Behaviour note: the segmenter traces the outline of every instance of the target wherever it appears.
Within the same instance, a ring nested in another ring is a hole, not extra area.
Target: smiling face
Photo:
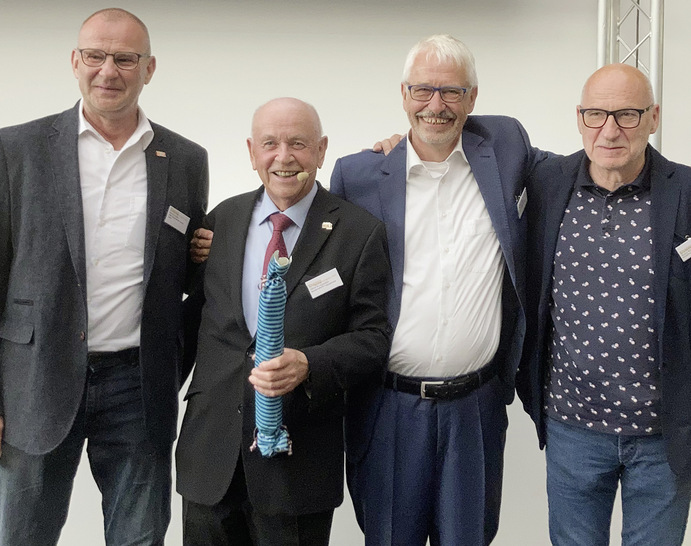
[[[273,100],[259,108],[254,115],[252,126],[252,137],[247,139],[247,143],[253,168],[257,171],[264,185],[266,193],[282,212],[299,201],[310,192],[315,182],[317,169],[322,166],[328,142],[327,136],[321,136],[321,127],[317,113],[310,105],[296,99],[282,98]],[[309,173],[305,179],[299,180],[297,175],[302,172]]]
[[[617,125],[613,116],[609,116],[604,126],[600,128],[590,128],[585,126],[581,115],[578,110],[582,108],[595,108],[611,111],[629,108],[644,110],[654,102],[650,86],[645,76],[637,69],[631,66],[622,64],[606,65],[594,73],[585,84],[582,95],[581,103],[577,108],[578,129],[581,134],[585,151],[591,161],[590,172],[594,182],[601,186],[611,190],[633,181],[643,169],[645,162],[645,152],[649,135],[656,131],[659,123],[659,104],[642,114],[639,127],[623,129]]]
[[[89,67],[84,64],[79,51],[72,50],[72,65],[74,74],[78,81],[83,100],[84,114],[88,120],[106,119],[114,120],[136,116],[138,99],[144,85],[150,82],[156,66],[154,57],[142,57],[134,70],[124,70],[117,67],[112,56],[108,56],[104,64],[99,67]],[[101,49],[107,53],[124,52],[132,52],[144,55],[150,53],[150,46],[148,36],[144,28],[133,19],[125,16],[113,17],[106,14],[97,14],[86,21],[80,30],[78,42],[78,49]]]
[[[403,105],[411,125],[411,143],[421,159],[428,161],[444,161],[456,145],[460,136],[467,117],[473,110],[477,94],[477,87],[471,88],[460,102],[448,104],[442,101],[438,91],[427,101],[418,101],[411,99],[405,81],[401,86]],[[465,70],[452,62],[439,62],[433,55],[430,60],[426,60],[426,52],[422,51],[416,58],[411,68],[407,84],[422,84],[437,87],[452,86],[469,88]]]

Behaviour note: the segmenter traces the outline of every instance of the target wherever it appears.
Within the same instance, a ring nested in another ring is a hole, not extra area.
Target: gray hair
[[[439,62],[452,62],[460,69],[465,69],[467,78],[467,85],[474,88],[478,86],[474,57],[471,51],[462,42],[447,34],[433,35],[418,42],[409,52],[404,65],[403,74],[403,81],[407,83],[414,61],[420,53],[426,53],[426,60],[430,60],[435,57]]]

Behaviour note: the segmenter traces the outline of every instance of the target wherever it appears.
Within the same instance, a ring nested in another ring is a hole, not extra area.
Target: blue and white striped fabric
[[[291,258],[278,258],[278,250],[270,258],[265,281],[259,297],[258,318],[255,349],[255,366],[282,354],[284,349],[284,323],[286,299],[287,299],[285,282],[283,277],[290,267]],[[258,447],[263,457],[271,457],[282,452],[292,454],[292,448],[287,429],[282,424],[282,397],[267,397],[255,391],[255,440],[251,447],[252,451]]]

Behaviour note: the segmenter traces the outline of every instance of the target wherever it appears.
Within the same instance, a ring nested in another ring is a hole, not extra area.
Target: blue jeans
[[[171,468],[171,452],[159,453],[148,441],[144,422],[140,372],[136,351],[126,351],[103,358],[90,359],[86,385],[81,405],[71,431],[59,446],[47,454],[31,455],[5,444],[0,459],[0,546],[45,546],[57,543],[60,532],[66,520],[73,481],[85,442],[88,438],[87,451],[92,474],[101,493],[105,537],[107,545],[162,545],[170,516]]]
[[[617,488],[620,482],[623,514],[622,545],[661,546],[682,544],[689,510],[690,486],[678,481],[668,465],[663,436],[622,436],[597,432],[570,425],[548,418],[546,455],[550,537],[554,546],[605,546],[609,544],[610,523]]]

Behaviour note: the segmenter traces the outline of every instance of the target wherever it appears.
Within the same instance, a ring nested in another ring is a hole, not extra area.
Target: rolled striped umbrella
[[[290,267],[291,258],[278,257],[278,250],[271,257],[268,265],[266,278],[260,291],[255,349],[255,367],[263,362],[283,354],[284,346],[284,326],[285,308],[287,296],[285,282],[283,277]],[[282,423],[282,397],[267,397],[255,391],[255,438],[250,450],[254,451],[257,447],[263,457],[271,457],[282,452],[292,454],[292,445],[287,429]]]

